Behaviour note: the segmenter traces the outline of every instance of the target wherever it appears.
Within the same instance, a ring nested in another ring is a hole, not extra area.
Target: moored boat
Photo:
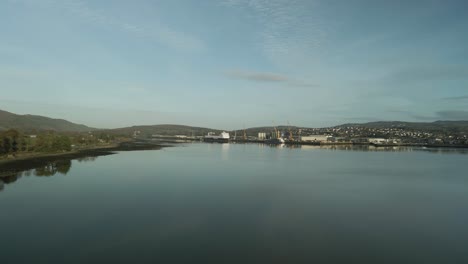
[[[280,144],[284,144],[285,142],[283,138],[270,138],[272,139],[268,139],[263,142],[266,144],[273,144],[277,145]]]
[[[213,134],[215,133],[210,132],[205,136],[204,136],[203,140],[206,142],[228,142],[230,137],[229,134],[229,133],[223,131],[218,135]]]

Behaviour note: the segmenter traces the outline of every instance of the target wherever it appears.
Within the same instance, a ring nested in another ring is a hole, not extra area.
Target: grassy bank
[[[80,153],[84,153],[91,150],[101,150],[112,148],[118,146],[118,144],[111,144],[113,145],[97,146],[89,147],[85,148],[75,149],[71,151],[49,152],[24,152],[13,155],[6,156],[0,157],[0,164],[18,161],[23,160],[27,160],[39,158],[51,157],[56,157],[72,155]]]
[[[168,146],[147,141],[128,141],[114,144],[97,146],[81,149],[77,149],[69,152],[49,153],[25,153],[11,158],[0,160],[0,177],[8,176],[17,172],[32,169],[52,163],[88,157],[94,157],[110,155],[114,154],[118,151],[154,150],[158,150]]]

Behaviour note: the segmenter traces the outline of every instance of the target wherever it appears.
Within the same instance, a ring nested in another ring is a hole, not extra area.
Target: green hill
[[[140,136],[163,135],[172,135],[201,136],[205,135],[209,132],[220,133],[221,130],[199,127],[194,127],[181,125],[165,124],[159,125],[136,126],[121,128],[106,130],[105,131],[109,133],[123,135],[128,135],[126,136],[133,135],[137,130]]]
[[[97,130],[97,129],[74,123],[61,119],[55,119],[42,116],[32,115],[20,115],[0,110],[0,131],[11,129],[16,129],[25,132],[45,131],[50,130],[60,132],[84,132]],[[400,128],[409,131],[421,131],[451,133],[468,133],[468,121],[447,121],[423,122],[378,121],[380,122],[359,123],[345,124],[333,127],[338,128],[354,127],[382,129],[391,128]],[[150,125],[136,126],[113,129],[104,129],[100,131],[117,135],[122,135],[133,136],[137,130],[140,136],[163,135],[172,135],[201,136],[205,135],[209,132],[219,133],[223,130],[208,128],[169,124],[162,124],[160,125]],[[255,127],[246,129],[247,136],[255,136],[260,132],[270,132],[274,131],[274,127]],[[306,133],[313,128],[290,126],[276,126],[280,131],[288,131],[290,128],[295,134],[300,128]],[[243,129],[227,131],[234,135],[235,132],[239,138],[243,135]]]
[[[14,129],[25,132],[45,131],[70,132],[83,132],[95,130],[95,128],[91,128],[84,125],[78,124],[73,123],[62,119],[55,119],[42,116],[32,115],[20,115],[11,113],[6,111],[0,110],[0,131],[2,131],[10,129]]]

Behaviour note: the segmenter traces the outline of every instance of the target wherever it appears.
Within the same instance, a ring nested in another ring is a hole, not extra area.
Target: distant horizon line
[[[138,124],[125,126],[121,126],[112,128],[102,128],[89,126],[85,124],[76,123],[67,119],[61,118],[57,118],[40,115],[32,114],[18,114],[8,111],[0,109],[0,112],[3,112],[18,116],[33,116],[68,122],[77,125],[82,125],[94,130],[115,130],[136,127],[166,126],[183,126],[188,127],[208,129],[230,131],[240,131],[250,129],[260,128],[279,127],[292,127],[299,128],[318,129],[331,128],[338,127],[346,125],[361,125],[375,123],[409,123],[430,124],[440,122],[468,122],[468,120],[446,120],[424,121],[412,121],[390,120],[385,120],[361,122],[351,122],[343,123],[331,126],[314,127],[310,126],[284,125],[286,124],[272,125],[264,125],[252,126],[244,128],[230,129],[221,128],[207,127],[196,125],[188,125],[177,123],[169,123],[147,124]]]

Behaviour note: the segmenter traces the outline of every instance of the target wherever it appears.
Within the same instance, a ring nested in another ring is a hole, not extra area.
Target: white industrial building
[[[368,141],[369,143],[374,144],[400,144],[401,142],[401,140],[399,139],[392,139],[374,138],[369,138]]]
[[[387,143],[387,140],[382,138],[369,138],[369,143],[374,144],[380,144]]]
[[[312,142],[326,142],[331,137],[328,135],[310,135],[308,136],[301,136],[301,141]]]
[[[263,140],[266,139],[266,133],[262,132],[258,133],[258,138],[259,140]]]

